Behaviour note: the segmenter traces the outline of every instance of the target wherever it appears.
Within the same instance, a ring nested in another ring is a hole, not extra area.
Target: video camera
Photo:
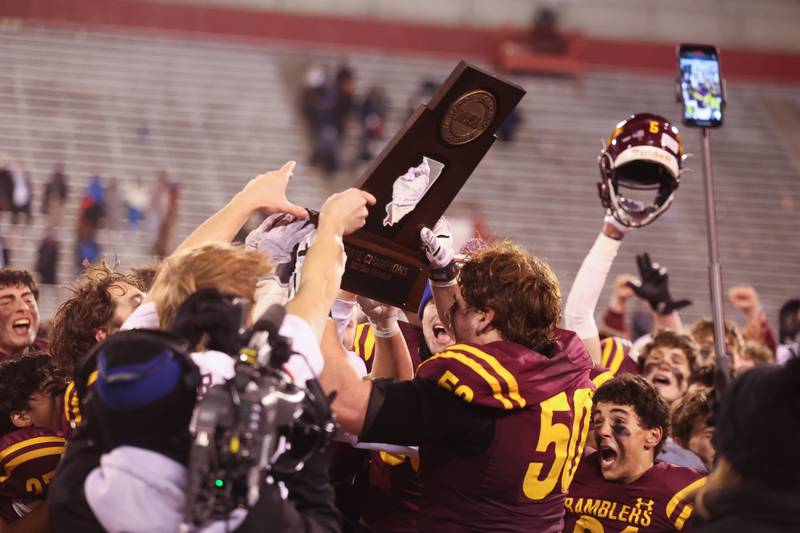
[[[274,305],[251,328],[240,335],[242,341],[236,359],[234,376],[224,384],[211,386],[195,408],[190,428],[194,438],[189,458],[186,506],[182,530],[190,531],[211,520],[225,520],[234,509],[252,507],[258,501],[262,486],[298,472],[311,456],[326,445],[337,428],[330,409],[330,401],[316,380],[310,380],[303,386],[293,383],[283,367],[292,354],[291,341],[278,333],[285,314],[283,306]]]

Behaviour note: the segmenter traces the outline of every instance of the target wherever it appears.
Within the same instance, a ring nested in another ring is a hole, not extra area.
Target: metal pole
[[[707,232],[709,259],[709,279],[711,298],[712,317],[714,328],[714,343],[716,355],[715,390],[718,397],[723,393],[729,380],[729,370],[725,342],[722,282],[721,266],[719,256],[715,207],[715,198],[711,160],[710,133],[708,128],[702,127],[701,132],[704,193],[705,191]]]

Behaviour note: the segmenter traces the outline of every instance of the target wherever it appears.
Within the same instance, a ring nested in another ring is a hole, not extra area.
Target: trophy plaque
[[[348,291],[387,303],[408,311],[417,311],[427,280],[429,267],[420,247],[419,233],[422,226],[432,227],[445,211],[496,139],[495,131],[516,106],[526,92],[521,87],[502,80],[462,61],[458,64],[427,105],[421,105],[406,122],[376,159],[365,170],[356,186],[373,194],[378,201],[370,210],[365,226],[355,233],[344,238],[347,261],[341,287]]]

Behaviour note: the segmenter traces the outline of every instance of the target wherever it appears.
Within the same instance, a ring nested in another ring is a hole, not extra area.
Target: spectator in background
[[[9,165],[8,157],[4,154],[0,158],[0,212],[5,211],[11,211],[13,191],[14,189],[13,180]]]
[[[558,28],[558,17],[556,13],[552,8],[546,7],[537,10],[535,13],[530,35],[530,41],[531,51],[538,54],[555,55],[563,55],[567,49],[567,41]]]
[[[12,223],[16,225],[18,213],[22,213],[26,216],[26,221],[29,225],[32,220],[31,208],[33,191],[31,181],[30,174],[25,168],[24,164],[21,160],[17,160],[12,166],[11,170],[13,185],[13,190],[11,206],[12,210]]]
[[[79,207],[79,240],[83,236],[89,235],[93,238],[101,220],[105,213],[105,195],[103,186],[99,175],[96,174],[90,177]]]
[[[148,204],[148,193],[142,181],[141,177],[137,176],[134,180],[127,180],[124,192],[124,201],[127,208],[128,229],[133,230],[138,229],[140,224],[144,217],[144,213]]]
[[[346,64],[340,65],[335,78],[335,90],[334,123],[336,128],[339,141],[341,141],[346,135],[347,122],[355,107],[355,76],[351,67]]]
[[[372,160],[374,156],[376,146],[383,138],[385,122],[385,118],[388,106],[385,91],[380,87],[374,86],[369,89],[362,102],[359,110],[362,132],[359,154],[359,159],[366,161]]]
[[[115,177],[109,177],[105,193],[106,201],[106,224],[109,230],[119,230],[123,211],[122,200],[120,196],[118,179]]]
[[[154,250],[156,249],[161,225],[169,206],[169,183],[166,171],[159,171],[150,189],[148,206],[145,215],[145,223],[150,243]]]
[[[53,228],[60,226],[63,213],[63,209],[68,195],[67,180],[64,164],[59,161],[55,166],[49,182],[45,185],[41,210],[42,214],[48,215],[48,227]]]
[[[160,258],[166,257],[173,251],[174,247],[175,227],[177,216],[179,189],[179,185],[173,182],[167,183],[167,201],[163,215],[158,230],[157,238],[155,244],[155,254]]]
[[[305,84],[302,94],[302,110],[308,129],[308,133],[312,148],[310,158],[310,164],[319,166],[328,174],[334,173],[339,167],[339,156],[338,152],[339,130],[336,117],[337,97],[336,87],[326,72],[325,68],[313,63],[306,72]]]
[[[60,250],[60,246],[58,241],[55,236],[55,229],[50,227],[41,242],[37,251],[36,270],[40,277],[40,282],[44,284],[57,284],[57,266]]]

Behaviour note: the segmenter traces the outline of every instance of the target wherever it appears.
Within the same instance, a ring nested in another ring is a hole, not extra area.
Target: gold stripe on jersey
[[[707,477],[702,477],[687,486],[675,494],[666,506],[666,512],[667,518],[670,518],[677,506],[683,502],[688,494],[703,486],[707,482]],[[693,512],[693,504],[689,503],[686,503],[682,511],[674,521],[675,526],[679,531]]]
[[[609,380],[615,376],[611,371],[607,370],[591,379],[596,388],[598,388],[602,385]]]
[[[354,348],[355,353],[366,362],[373,356],[374,352],[375,340],[374,331],[369,322],[357,324]]]
[[[15,468],[20,465],[33,460],[43,457],[57,455],[62,455],[64,450],[64,439],[61,439],[61,442],[57,445],[37,449],[20,455],[14,458],[5,465],[4,466],[4,474],[0,478],[0,485],[8,479],[10,478]]]
[[[89,376],[87,380],[87,387],[91,386],[96,382],[98,375],[98,370],[94,370]]]
[[[0,451],[0,462],[11,455],[24,448],[30,446],[35,446],[41,444],[59,444],[63,447],[65,443],[65,439],[63,437],[55,436],[41,436],[24,440],[9,446]]]
[[[472,370],[479,376],[486,381],[492,391],[493,397],[501,403],[504,409],[513,410],[514,406],[511,401],[502,395],[502,390],[499,381],[486,370],[482,365],[466,355],[459,352],[444,351],[437,354],[424,361],[418,368],[418,371],[425,364],[438,359],[452,359],[461,363]]]
[[[515,401],[521,407],[525,407],[527,401],[519,395],[519,385],[512,373],[505,368],[495,357],[475,347],[462,344],[456,344],[448,348],[448,350],[459,350],[475,356],[489,364],[494,371],[506,382],[509,398]]]
[[[75,392],[75,385],[73,380],[67,386],[64,393],[64,407],[65,417],[67,421],[73,421],[78,415],[75,411],[73,404],[73,397],[77,398],[77,394]]]
[[[612,375],[616,375],[625,357],[625,353],[623,345],[619,340],[613,337],[608,337],[602,341],[603,345],[603,350],[601,362],[602,366],[610,370]]]

